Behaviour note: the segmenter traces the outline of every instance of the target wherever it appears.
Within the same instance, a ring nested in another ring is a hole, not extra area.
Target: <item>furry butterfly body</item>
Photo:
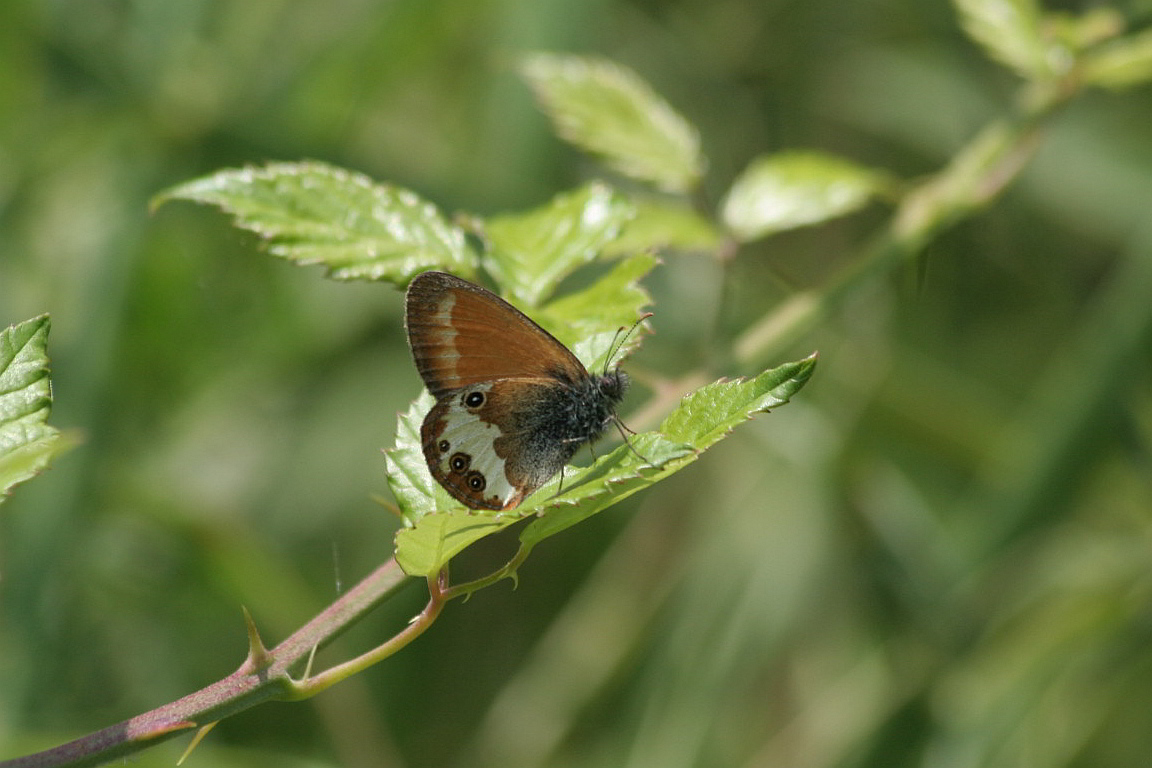
[[[455,498],[472,509],[509,510],[557,474],[583,444],[597,439],[615,418],[615,409],[629,384],[626,374],[616,369],[594,376],[561,342],[497,295],[469,282],[442,272],[424,272],[411,281],[406,296],[406,329],[416,367],[436,402],[423,421],[421,435],[423,453],[433,477]]]

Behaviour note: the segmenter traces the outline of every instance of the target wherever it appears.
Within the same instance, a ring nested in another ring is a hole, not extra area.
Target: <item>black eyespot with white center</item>
[[[486,486],[486,480],[483,474],[478,471],[474,470],[466,475],[465,481],[470,490],[477,492],[483,491]]]
[[[463,404],[470,409],[475,409],[481,407],[485,401],[485,394],[480,391],[473,391],[466,394],[463,399]]]
[[[450,444],[448,440],[440,440],[437,446],[441,453],[446,453],[450,448]]]
[[[469,469],[471,457],[467,454],[461,452],[457,452],[450,458],[449,463],[451,470],[456,473],[461,474]]]

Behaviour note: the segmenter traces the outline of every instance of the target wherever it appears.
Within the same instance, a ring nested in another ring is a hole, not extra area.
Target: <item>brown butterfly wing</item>
[[[562,408],[572,391],[554,379],[520,377],[473,384],[440,399],[426,416],[421,429],[423,452],[433,477],[456,499],[472,509],[508,510],[518,505],[559,471],[579,447],[578,441],[557,439],[548,427],[551,414]]]
[[[573,382],[589,375],[583,364],[558,340],[514,307],[491,292],[447,273],[432,271],[420,274],[410,282],[406,298],[406,325],[410,345],[417,368],[428,389],[438,400],[447,393],[472,384],[510,378],[550,378]]]

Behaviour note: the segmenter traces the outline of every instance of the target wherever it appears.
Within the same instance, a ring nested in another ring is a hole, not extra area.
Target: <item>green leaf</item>
[[[629,437],[629,445],[622,445],[592,466],[575,471],[565,478],[565,491],[555,496],[557,486],[550,483],[541,492],[548,491],[547,505],[537,518],[526,526],[520,537],[521,543],[530,548],[547,538],[576,524],[669,476],[698,457],[698,450],[690,444],[676,442],[659,433],[649,432]]]
[[[394,447],[385,451],[385,462],[388,484],[400,507],[402,516],[407,524],[413,523],[425,515],[445,508],[456,503],[432,477],[425,462],[420,441],[420,427],[424,417],[435,401],[425,390],[412,404],[406,412],[398,416],[397,435]]]
[[[682,399],[678,408],[665,419],[659,431],[670,440],[689,443],[699,450],[704,450],[717,442],[739,423],[756,414],[784,404],[807,383],[815,368],[818,356],[814,353],[806,358],[770,369],[751,379],[723,380],[704,386]]]
[[[661,467],[674,460],[693,455],[691,446],[673,444],[654,432],[629,437],[632,448],[623,444],[590,466],[581,468],[567,467],[562,475],[546,484],[517,508],[508,512],[491,512],[467,510],[456,502],[443,513],[423,516],[413,528],[402,529],[396,535],[396,560],[408,575],[430,575],[439,571],[448,560],[476,541],[532,515],[541,515],[524,531],[535,530],[530,545],[536,544],[536,535],[549,531],[546,535],[562,530],[652,484]],[[551,520],[550,527],[538,527],[544,520]],[[647,460],[641,460],[633,451],[634,447]],[[558,493],[562,481],[563,493]]]
[[[734,183],[721,207],[721,219],[739,240],[748,241],[777,232],[822,222],[857,210],[891,183],[883,173],[831,155],[807,151],[789,151],[760,157],[754,161]]]
[[[787,402],[810,378],[817,358],[813,356],[772,369],[751,380],[721,381],[708,385],[686,396],[675,411],[666,418],[659,431],[636,435],[588,468],[567,468],[563,475],[563,491],[559,493],[561,478],[552,480],[511,513],[475,513],[456,508],[445,513],[424,515],[413,527],[399,531],[396,538],[396,557],[402,568],[411,575],[431,575],[471,543],[531,515],[537,516],[520,535],[521,543],[528,548],[685,467],[738,424],[756,414]]]
[[[723,244],[724,236],[713,223],[703,217],[680,200],[648,199],[636,203],[636,215],[626,226],[621,236],[607,246],[607,254],[634,253],[641,251],[668,249],[687,252],[703,252],[714,251]]]
[[[180,199],[215,205],[233,216],[236,224],[266,239],[270,253],[303,265],[322,264],[328,276],[338,279],[386,280],[401,284],[421,271],[437,267],[468,276],[474,273],[477,261],[461,230],[447,221],[435,206],[408,190],[374,182],[366,176],[317,162],[270,164],[262,168],[229,169],[182,184],[163,192],[152,202],[154,207],[169,200]]]
[[[1043,21],[1044,32],[1048,39],[1065,47],[1065,49],[1078,55],[1106,41],[1114,40],[1125,31],[1126,21],[1122,13],[1114,8],[1104,7],[1088,8],[1082,14],[1054,13],[1046,14]]]
[[[1085,83],[1116,89],[1125,88],[1146,83],[1152,80],[1152,28],[1136,34],[1125,37],[1100,46],[1084,55],[1082,62],[1082,75]]]
[[[470,543],[519,519],[519,510],[509,513],[474,513],[452,498],[432,477],[423,456],[419,434],[422,420],[435,400],[425,391],[398,420],[397,435],[394,447],[384,452],[389,486],[397,501],[406,527],[397,534],[397,561],[408,574],[431,574],[439,570],[440,566]]]
[[[556,299],[532,314],[535,320],[570,348],[590,371],[602,370],[607,363],[606,356],[620,329],[629,327],[639,319],[644,308],[651,303],[650,295],[638,283],[659,262],[655,256],[645,253],[636,255],[619,263],[613,270],[583,290]],[[633,333],[615,353],[615,358],[623,357],[640,343],[638,335]]]
[[[454,556],[479,539],[503,529],[517,521],[519,517],[506,515],[500,516],[471,513],[461,508],[450,512],[427,516],[414,528],[401,529],[396,536],[396,561],[407,575],[431,576],[436,573]]]
[[[13,486],[30,478],[46,467],[58,447],[60,433],[46,423],[52,400],[46,344],[50,323],[48,315],[44,315],[0,330],[0,502],[5,498]]]
[[[634,207],[628,199],[602,183],[593,183],[575,191],[559,195],[546,205],[529,212],[498,216],[490,219],[484,230],[489,249],[484,260],[484,266],[502,288],[521,303],[534,307],[550,295],[557,285],[580,266],[599,257],[607,245],[618,237],[626,224],[634,215]]]
[[[685,192],[696,186],[704,166],[697,131],[634,72],[609,61],[599,58],[539,54],[525,58],[521,71],[562,137],[579,147],[602,157],[609,166],[626,176],[651,183],[666,191]]]
[[[1011,68],[1026,79],[1047,79],[1053,76],[1053,65],[1058,58],[1043,36],[1041,9],[1035,0],[954,0],[963,27],[970,37],[982,47],[991,58]]]

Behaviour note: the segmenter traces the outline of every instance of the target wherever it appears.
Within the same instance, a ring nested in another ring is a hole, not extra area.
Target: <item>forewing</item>
[[[588,375],[582,363],[559,341],[521,312],[490,291],[444,272],[425,272],[413,279],[408,288],[406,300],[406,325],[410,345],[417,368],[429,391],[438,399],[451,391],[474,384],[508,378],[553,378],[571,382]]]

